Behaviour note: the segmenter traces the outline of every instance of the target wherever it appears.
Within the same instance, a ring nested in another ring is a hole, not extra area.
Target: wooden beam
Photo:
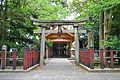
[[[58,30],[46,30],[45,34],[46,33],[58,33]],[[62,30],[62,33],[74,33],[74,31],[72,30]],[[36,34],[38,34],[42,33],[40,29],[36,30],[34,30],[35,35]],[[84,30],[78,30],[78,33],[86,33],[88,31]]]
[[[60,22],[56,23],[43,23],[33,22],[33,25],[44,25],[42,24],[50,25],[54,26],[53,25],[55,26],[56,25],[73,25],[75,23],[58,23]],[[77,23],[80,24],[86,24],[86,22],[79,22],[81,23]]]
[[[85,24],[87,20],[39,20],[32,17],[29,18],[33,21],[34,26],[35,25],[44,25],[42,24],[51,25],[68,25],[81,24]]]
[[[52,39],[50,40],[54,39],[57,39],[59,37],[47,37],[47,39]],[[61,39],[66,39],[73,40],[75,38],[66,37],[68,38],[63,38]]]

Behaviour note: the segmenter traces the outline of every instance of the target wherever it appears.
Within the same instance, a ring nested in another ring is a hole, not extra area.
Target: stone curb
[[[21,69],[11,70],[10,69],[0,70],[0,73],[5,73],[12,72],[10,73],[15,72],[17,72],[15,73],[20,72],[28,72],[35,68],[39,66],[39,64],[37,64],[31,67],[26,70]]]
[[[85,70],[89,72],[111,72],[109,73],[114,72],[119,72],[120,74],[120,69],[91,69],[87,67],[80,63],[79,66]]]

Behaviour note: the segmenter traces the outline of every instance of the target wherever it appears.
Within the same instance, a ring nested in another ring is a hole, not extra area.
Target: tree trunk
[[[107,11],[104,11],[104,43],[105,44],[105,42],[107,39],[108,35],[108,31],[107,20]],[[104,46],[105,49],[105,45]]]
[[[104,35],[104,28],[103,24],[104,20],[104,12],[102,10],[99,15],[99,49],[103,49],[103,45]]]
[[[111,7],[109,14],[109,15],[108,19],[109,17],[108,22],[108,32],[110,33],[112,29],[112,9]]]
[[[5,6],[2,6],[4,4],[0,3],[3,4],[1,6],[1,8],[5,9],[3,11],[3,15],[0,17],[3,17],[2,28],[2,34],[1,41],[1,45],[3,45],[5,41],[5,32],[6,26],[7,16],[8,4],[8,0],[5,0],[5,4],[4,2]],[[1,13],[2,13],[2,12],[1,11]]]

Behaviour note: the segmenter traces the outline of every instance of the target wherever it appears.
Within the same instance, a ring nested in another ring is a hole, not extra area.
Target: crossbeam
[[[30,18],[33,22],[34,25],[45,25],[43,24],[50,25],[68,25],[81,24],[85,24],[87,20],[40,20],[30,17]]]
[[[58,30],[46,30],[45,33],[58,33]],[[62,33],[74,33],[74,31],[72,30],[62,30]],[[39,34],[43,32],[39,29],[38,30],[34,30],[35,35],[36,34]],[[86,30],[78,30],[78,33],[86,33]]]

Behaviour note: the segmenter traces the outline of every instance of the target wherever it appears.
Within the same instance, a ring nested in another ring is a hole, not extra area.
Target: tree
[[[35,37],[37,36],[33,33],[33,30],[37,28],[37,26],[33,26],[32,23],[31,19],[30,21],[30,16],[32,16],[39,19],[44,20],[62,19],[63,18],[68,14],[68,11],[65,9],[63,7],[61,3],[57,3],[57,5],[53,0],[53,2],[49,0],[0,0],[0,32],[0,47],[4,44],[8,46],[8,49],[12,47],[14,47],[20,49],[24,46],[31,46],[38,47],[40,43],[39,44],[39,40]]]
[[[108,38],[113,28],[113,26],[112,28],[114,21],[113,23],[113,18],[112,18],[114,11],[114,7],[115,9],[118,5],[119,7],[120,1],[118,0],[108,0],[110,1],[106,0],[76,0],[78,1],[74,0],[73,1],[70,6],[71,8],[72,6],[73,11],[75,11],[79,13],[81,15],[76,18],[77,19],[83,19],[87,17],[89,17],[89,20],[85,26],[86,26],[88,30],[92,29],[92,31],[97,32],[98,28],[99,28],[100,32],[100,44],[104,45],[103,46],[105,45],[105,41],[109,39]],[[98,32],[97,35],[95,36],[98,36]],[[100,18],[99,16],[100,14]]]

